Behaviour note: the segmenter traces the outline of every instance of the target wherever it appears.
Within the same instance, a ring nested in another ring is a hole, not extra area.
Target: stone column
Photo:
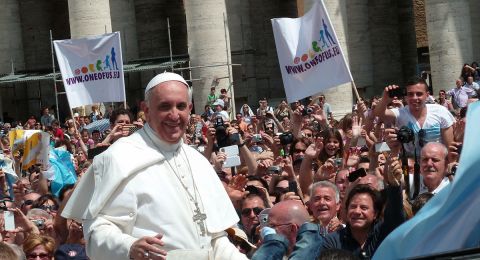
[[[13,59],[15,70],[19,70],[24,69],[24,59],[21,24],[19,12],[19,5],[17,0],[4,0],[0,6],[0,74],[9,74],[12,68],[11,63]]]
[[[138,53],[137,32],[136,28],[135,7],[133,0],[110,0],[110,11],[112,32],[119,31],[121,36],[122,52],[123,61],[127,62],[130,60],[138,58]]]
[[[398,29],[400,41],[400,47],[402,58],[402,63],[403,81],[407,80],[411,77],[416,75],[417,70],[418,58],[416,41],[415,28],[415,24],[414,5],[413,0],[398,0],[398,14],[399,20]]]
[[[455,84],[455,80],[459,77],[463,63],[470,63],[473,56],[471,22],[469,6],[469,0],[459,0],[455,1],[443,0],[426,0],[426,15],[429,47],[430,59],[434,93],[438,93],[439,89],[447,89],[452,88]]]
[[[362,98],[366,98],[372,92],[373,80],[372,51],[371,40],[369,32],[370,29],[369,24],[369,19],[368,0],[350,0],[347,6],[348,22],[348,53],[349,63],[352,75],[357,87],[364,93],[367,94]]]
[[[241,64],[241,67],[232,67],[235,92],[235,98],[240,101],[240,104],[235,103],[239,108],[243,103],[247,103],[250,97],[252,97],[255,87],[255,81],[251,79],[254,75],[249,73],[254,72],[255,62],[252,50],[252,31],[249,13],[250,5],[249,1],[234,0],[236,1],[227,1],[226,5],[228,16],[228,25],[230,34],[232,62],[234,63]],[[253,105],[253,100],[250,101]]]
[[[347,31],[347,15],[346,0],[324,0],[324,3],[336,33],[339,42],[348,64],[348,51],[346,35]],[[340,118],[352,111],[353,97],[351,82],[328,90],[323,93],[326,97],[326,102],[331,105],[333,113],[336,118]],[[309,11],[314,1],[320,1],[318,0],[304,0],[304,10],[306,14]]]
[[[75,0],[68,0],[69,14],[71,38],[73,39],[85,37],[85,36],[98,35],[112,32],[112,27],[109,0],[85,0],[81,1]]]
[[[224,64],[230,61],[229,38],[228,28],[225,34],[224,17],[226,18],[226,6],[224,0],[206,0],[202,1],[192,0],[184,0],[186,16],[188,39],[188,44],[191,66],[201,66],[219,64]],[[193,68],[191,74],[193,79],[202,79],[193,82],[193,95],[195,103],[195,110],[199,113],[207,102],[207,97],[212,86],[217,86],[221,88],[227,87],[229,83],[229,70],[228,66],[219,66],[217,67]]]
[[[480,1],[476,0],[470,0],[469,2],[469,6],[471,21],[471,26],[472,46],[473,44],[474,43],[479,43],[480,41],[480,17],[479,13],[480,9]],[[472,49],[473,53],[472,59],[471,62],[475,61],[480,62],[480,48],[477,47]]]
[[[370,36],[372,40],[372,53],[373,75],[374,90],[372,94],[380,95],[386,85],[393,84],[401,85],[403,80],[402,63],[402,55],[400,47],[400,40],[399,33],[397,4],[396,0],[369,0],[369,16]]]

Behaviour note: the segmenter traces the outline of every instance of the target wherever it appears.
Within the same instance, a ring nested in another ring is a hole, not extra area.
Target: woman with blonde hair
[[[53,260],[54,258],[55,247],[55,243],[54,239],[49,236],[39,235],[31,235],[23,242],[23,250],[26,256],[26,260],[32,260],[40,258],[42,260]]]

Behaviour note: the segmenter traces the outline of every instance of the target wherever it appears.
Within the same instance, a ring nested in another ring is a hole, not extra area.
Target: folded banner
[[[118,102],[125,101],[125,93],[122,56],[120,38],[120,32],[113,33],[79,39],[59,40],[54,41],[55,50],[70,107],[72,108],[102,102]]]
[[[477,152],[480,142],[478,131],[480,127],[480,102],[470,104],[468,109],[464,143],[459,164],[454,181],[439,192],[419,211],[415,217],[406,222],[391,233],[382,243],[376,252],[373,259],[401,259],[436,254],[456,250],[478,247],[480,239],[480,175],[478,171],[480,164],[480,157]]]
[[[315,1],[310,11],[300,18],[281,18],[271,19],[272,23],[278,57],[287,99],[289,103],[313,95],[330,88],[352,81],[352,77],[335,33],[324,5],[322,1]]]
[[[26,170],[30,167],[36,164],[40,164],[44,165],[48,162],[49,150],[50,135],[48,133],[37,130],[26,130],[17,129],[9,131],[9,135],[10,145],[12,148],[12,152],[14,155],[20,153],[21,150],[23,152],[22,161],[22,169]]]

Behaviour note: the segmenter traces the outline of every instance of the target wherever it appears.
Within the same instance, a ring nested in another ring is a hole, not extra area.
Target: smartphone
[[[397,97],[399,99],[403,98],[405,95],[405,89],[400,87],[389,91],[388,91],[390,99],[391,98]]]
[[[353,182],[359,178],[361,177],[365,177],[367,174],[366,170],[364,168],[360,168],[350,173],[349,174],[348,178],[349,182]]]
[[[295,181],[289,181],[289,192],[295,192],[293,193],[298,194],[298,189],[297,182]]]
[[[241,161],[239,156],[238,155],[236,156],[227,157],[225,161],[222,166],[224,168],[228,168],[236,166],[241,165]]]
[[[128,125],[124,125],[122,126],[122,130],[124,134],[124,135],[128,135],[128,136],[132,134],[138,130],[138,127],[136,125],[132,124],[126,124]]]
[[[390,149],[386,142],[381,142],[383,143],[376,143],[375,146],[375,151],[378,153],[386,152],[390,151]]]
[[[282,167],[280,166],[271,166],[267,168],[267,173],[270,174],[274,174],[278,175],[282,173],[283,171]]]
[[[357,145],[358,147],[362,147],[366,145],[366,141],[365,137],[361,136],[358,138]]]
[[[4,211],[4,220],[5,230],[8,231],[14,231],[15,229],[15,224],[14,213],[11,211]]]
[[[220,148],[219,151],[226,154],[227,157],[235,156],[239,154],[239,150],[237,145],[230,145],[232,146],[228,146]]]

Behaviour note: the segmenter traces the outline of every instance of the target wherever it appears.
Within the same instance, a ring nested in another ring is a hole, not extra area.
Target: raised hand
[[[315,138],[315,141],[307,147],[306,151],[305,152],[305,157],[307,157],[312,160],[317,158],[322,150],[324,146],[323,141],[323,137],[317,137],[319,138]]]

